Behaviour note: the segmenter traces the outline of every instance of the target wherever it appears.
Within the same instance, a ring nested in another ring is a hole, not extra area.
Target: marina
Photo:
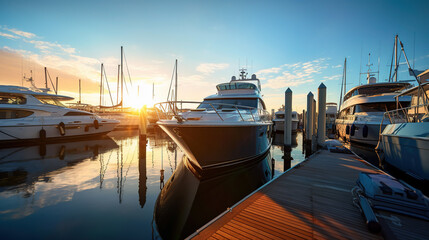
[[[389,2],[385,0],[365,1],[193,1],[81,1],[17,1],[0,1],[0,240],[41,239],[147,239],[160,240],[203,239],[219,240],[264,239],[395,239],[429,240],[429,53],[428,2],[422,0]]]

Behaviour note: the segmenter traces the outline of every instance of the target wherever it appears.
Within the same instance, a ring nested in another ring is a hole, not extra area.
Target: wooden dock
[[[429,237],[429,223],[424,221],[388,212],[376,212],[377,216],[382,226],[382,233],[376,234],[370,233],[358,208],[353,205],[351,190],[355,185],[360,172],[376,173],[381,171],[352,154],[334,153],[324,150],[317,153],[304,162],[279,177],[235,206],[217,219],[203,227],[190,237],[196,239],[384,239],[424,239]]]

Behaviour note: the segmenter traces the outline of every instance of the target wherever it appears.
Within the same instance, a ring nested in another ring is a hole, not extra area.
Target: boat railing
[[[207,108],[198,108],[203,102],[189,101],[168,101],[155,104],[155,109],[159,120],[170,120],[174,118],[179,122],[191,120],[198,120],[192,117],[186,118],[182,113],[189,112],[196,112],[213,111],[221,121],[225,121],[225,114],[234,114],[238,115],[241,121],[251,121],[255,122],[257,121],[266,122],[270,121],[269,112],[265,110],[247,106],[241,105],[232,104],[224,103],[213,103],[205,102],[203,103],[211,106]],[[196,107],[189,107],[193,105],[199,105]]]
[[[400,108],[395,110],[387,111],[384,113],[383,120],[384,122],[384,119],[388,119],[391,124],[409,122],[407,123],[414,122],[421,122],[428,118],[429,116],[429,110],[428,108],[429,106],[424,104],[420,104],[420,105],[411,106],[411,107]]]

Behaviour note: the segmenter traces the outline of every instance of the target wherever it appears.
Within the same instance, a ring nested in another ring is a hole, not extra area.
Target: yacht
[[[273,121],[274,125],[274,130],[277,132],[282,132],[284,131],[284,127],[285,117],[284,107],[280,109],[275,113]],[[297,131],[299,119],[298,120],[298,115],[296,111],[292,111],[292,133],[296,133]]]
[[[234,75],[230,82],[218,84],[216,94],[204,98],[203,102],[196,102],[172,101],[155,105],[160,109],[166,109],[170,106],[171,112],[164,111],[165,114],[160,114],[160,119],[157,123],[181,148],[188,157],[191,167],[201,170],[217,169],[253,160],[261,157],[270,149],[271,143],[272,122],[270,119],[260,92],[261,88],[259,80],[254,73],[249,80],[247,74],[243,68],[238,80]],[[177,108],[188,104],[198,104],[196,108]]]
[[[404,96],[412,96],[411,106],[387,112],[384,117],[391,123],[386,126],[381,134],[380,147],[384,153],[384,158],[386,162],[418,180],[429,181],[429,103],[428,96],[429,94],[429,83],[425,83],[403,92],[396,97],[396,100]]]
[[[92,113],[65,107],[60,101],[72,100],[72,97],[53,94],[48,93],[48,89],[41,89],[7,85],[0,85],[0,142],[4,144],[7,143],[13,143],[32,142],[37,143],[65,139],[93,136],[106,134],[111,131],[119,122],[114,120],[103,119]]]
[[[335,122],[337,115],[338,110],[337,107],[337,103],[332,102],[328,102],[327,104],[326,102],[326,133],[328,136],[336,134],[335,133],[334,129],[335,127]]]
[[[385,118],[383,121],[383,114],[387,111],[396,109],[395,95],[411,86],[408,82],[390,82],[376,83],[376,77],[367,76],[368,83],[353,88],[345,94],[343,101],[341,105],[339,114],[335,122],[337,135],[344,140],[374,146],[378,144],[379,134],[389,122]],[[400,96],[398,100],[402,106],[408,106],[411,100],[410,96]]]

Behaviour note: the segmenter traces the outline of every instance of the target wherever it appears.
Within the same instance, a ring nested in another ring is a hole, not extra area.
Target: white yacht
[[[271,144],[272,123],[260,93],[261,89],[260,82],[254,73],[250,79],[246,79],[247,75],[243,68],[239,80],[233,76],[230,82],[217,85],[217,94],[206,97],[203,102],[169,102],[157,104],[158,108],[165,109],[168,105],[172,110],[172,114],[160,115],[161,119],[157,123],[181,148],[188,157],[192,166],[200,170],[213,169],[245,162],[263,157],[269,151]],[[199,104],[197,108],[179,110],[178,107],[187,104]]]
[[[277,132],[283,132],[284,130],[285,115],[284,108],[280,109],[276,112],[273,120],[274,126],[274,130]],[[297,112],[296,111],[292,111],[292,133],[296,133],[297,131],[299,121]]]
[[[340,111],[336,121],[335,120],[337,135],[347,141],[357,142],[374,146],[378,144],[379,134],[389,122],[385,119],[383,122],[383,113],[390,110],[396,109],[395,96],[401,91],[410,87],[410,84],[406,82],[392,82],[376,83],[376,79],[373,77],[368,77],[368,84],[358,86],[353,88],[345,94],[343,102],[340,107]],[[412,98],[408,96],[401,96],[399,99],[399,103],[403,106],[408,106]]]
[[[412,96],[411,106],[392,111],[386,112],[385,117],[391,123],[386,126],[381,134],[381,140],[379,145],[383,151],[385,161],[402,171],[415,178],[421,180],[429,181],[429,98],[429,82],[405,91],[397,96],[398,99],[404,96]]]
[[[0,142],[3,144],[9,143],[36,142],[53,141],[71,138],[85,137],[106,134],[111,131],[119,122],[114,120],[103,119],[92,113],[65,107],[60,101],[69,100],[74,99],[70,97],[48,93],[48,89],[40,89],[6,85],[0,85]]]
[[[328,102],[327,104],[326,102],[326,132],[328,136],[336,134],[335,133],[334,128],[335,122],[337,115],[338,110],[337,107],[337,103],[332,102]]]

